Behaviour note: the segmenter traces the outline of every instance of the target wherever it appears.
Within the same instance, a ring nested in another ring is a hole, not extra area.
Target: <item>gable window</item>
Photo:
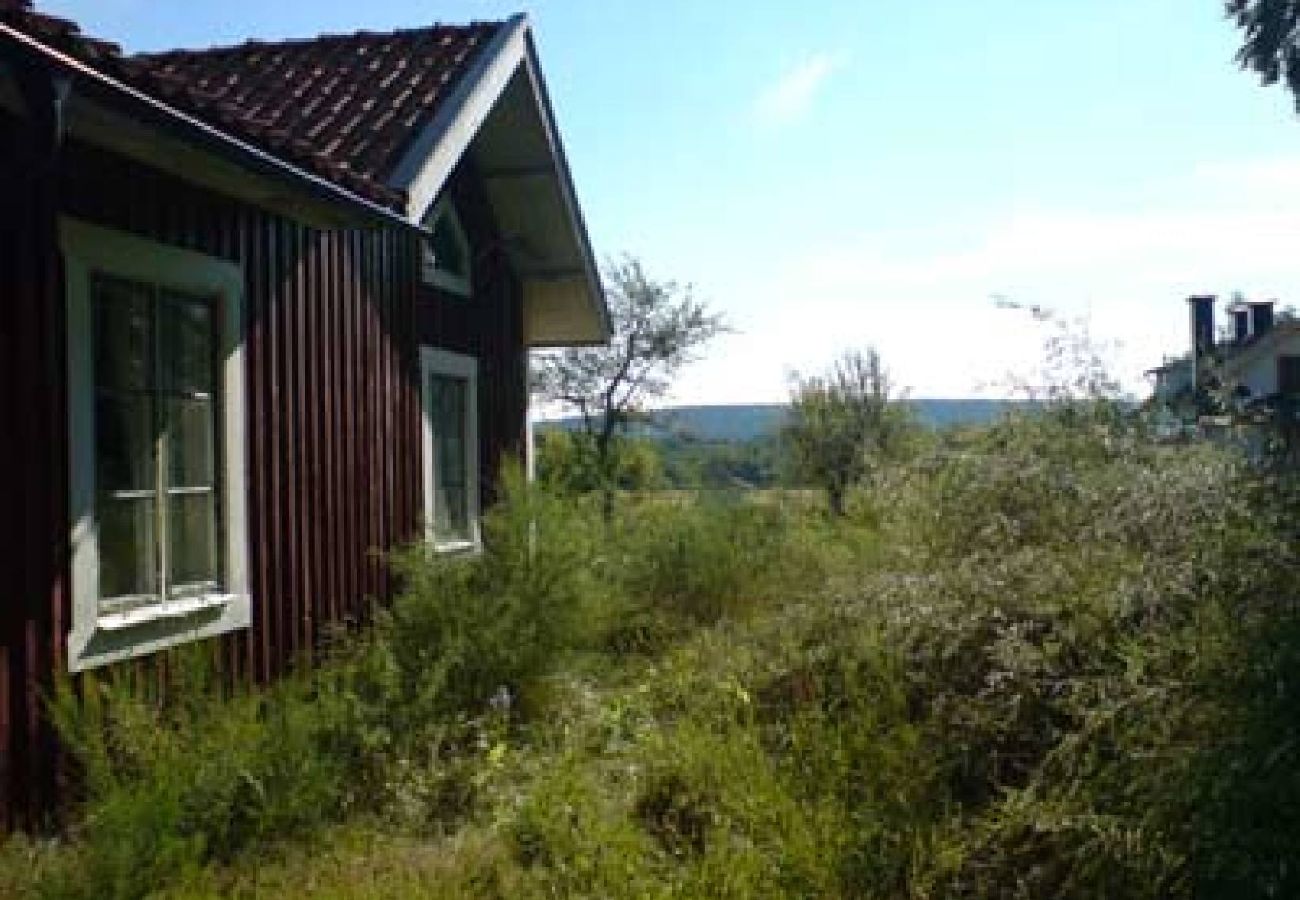
[[[421,223],[430,231],[431,236],[423,245],[422,278],[425,283],[467,297],[472,293],[471,273],[472,267],[472,256],[469,243],[454,206],[445,199],[436,203]]]
[[[73,528],[73,620],[69,643],[70,667],[82,669],[250,624],[244,520],[243,379],[240,345],[241,273],[230,263],[66,219],[62,224],[68,307],[68,398],[70,439],[70,517]]]
[[[477,404],[477,360],[472,357],[426,347],[421,349],[421,385],[423,409],[423,450],[424,516],[427,537],[436,548],[449,550],[471,548],[479,543],[479,498]]]

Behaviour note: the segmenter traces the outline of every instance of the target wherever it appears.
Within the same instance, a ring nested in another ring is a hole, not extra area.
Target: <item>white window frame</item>
[[[423,510],[426,542],[438,552],[452,552],[474,550],[481,546],[478,405],[478,361],[475,357],[426,346],[420,346],[421,375]],[[427,388],[430,374],[463,379],[466,383],[465,461],[468,493],[467,506],[470,535],[468,540],[438,541],[433,533],[437,500],[434,481],[435,447],[432,417],[432,398]]]
[[[431,235],[441,219],[446,219],[460,248],[468,270],[464,276],[459,276],[438,267],[431,239],[422,242],[422,256],[421,275],[423,283],[441,288],[447,292],[466,297],[472,296],[472,278],[473,260],[472,249],[458,213],[452,203],[444,197],[434,204],[421,222]]]
[[[169,646],[222,634],[251,625],[246,498],[245,401],[242,316],[244,281],[241,268],[227,261],[65,217],[59,223],[65,270],[67,326],[67,399],[69,434],[69,520],[71,524],[72,625],[67,641],[69,669],[79,671],[158,651]],[[163,599],[158,603],[118,613],[100,613],[98,535],[94,505],[96,464],[91,280],[98,273],[218,298],[223,317],[219,322],[221,414],[218,430],[224,464],[220,476],[221,529],[219,539],[224,542],[222,592]]]

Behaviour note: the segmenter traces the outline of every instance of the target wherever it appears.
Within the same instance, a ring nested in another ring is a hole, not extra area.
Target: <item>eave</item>
[[[534,347],[603,344],[610,334],[609,315],[594,256],[541,71],[527,18],[521,14],[506,22],[395,169],[388,185],[407,195],[407,219],[417,224],[435,201],[460,160],[470,157],[483,180],[512,265],[523,283],[526,344]]]
[[[64,137],[70,137],[144,163],[185,180],[319,227],[393,227],[425,233],[417,222],[279,158],[113,78],[9,26],[0,23],[0,106],[21,115],[28,114],[21,92],[14,88],[11,68],[35,66],[53,78],[67,79],[71,87],[63,106]]]

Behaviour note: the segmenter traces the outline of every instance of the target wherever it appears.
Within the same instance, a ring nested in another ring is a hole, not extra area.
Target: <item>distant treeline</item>
[[[633,425],[629,433],[636,463],[629,471],[630,480],[641,483],[651,470],[650,480],[669,488],[721,487],[764,488],[782,483],[785,463],[779,437],[790,408],[782,403],[678,407],[656,412],[647,420]],[[1002,414],[1025,405],[1025,401],[965,399],[922,399],[906,401],[921,424],[936,430],[991,423]],[[537,423],[538,442],[545,442],[547,435],[559,431],[573,432],[580,426],[578,419],[568,418]]]
[[[677,407],[656,411],[652,420],[635,426],[632,432],[634,436],[662,437],[666,434],[690,435],[695,440],[734,442],[777,436],[790,408],[785,404],[737,404],[733,405],[692,406]],[[1004,412],[1025,405],[1027,401],[985,399],[930,399],[905,400],[922,424],[936,429],[957,425],[977,425],[990,423]],[[565,418],[539,423],[539,432],[554,428],[574,429],[579,424],[577,419]]]

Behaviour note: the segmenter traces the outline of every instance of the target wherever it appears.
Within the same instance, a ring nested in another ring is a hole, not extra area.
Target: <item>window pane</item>
[[[211,487],[214,483],[215,457],[215,436],[214,405],[211,400],[168,398],[163,401],[166,413],[167,443],[169,462],[169,487]]]
[[[215,352],[212,323],[211,303],[207,300],[164,290],[158,305],[161,389],[169,392],[210,394],[214,388]]]
[[[152,411],[152,398],[146,394],[108,394],[101,392],[95,399],[96,486],[102,491],[153,490],[156,484],[155,457],[155,430]]]
[[[170,583],[174,591],[183,591],[186,586],[211,587],[217,580],[215,541],[216,529],[214,495],[210,493],[174,495],[169,496],[168,537],[168,551],[170,571]]]
[[[432,474],[434,489],[434,533],[436,539],[470,539],[467,457],[466,412],[467,382],[463,379],[431,375],[429,382],[434,443],[434,470]]]
[[[100,596],[104,599],[129,595],[156,595],[158,591],[155,542],[156,507],[154,498],[119,499],[101,493],[97,501]]]
[[[122,391],[141,391],[150,388],[152,333],[151,319],[152,288],[146,285],[97,275],[92,282],[93,338],[92,348],[97,386]]]

